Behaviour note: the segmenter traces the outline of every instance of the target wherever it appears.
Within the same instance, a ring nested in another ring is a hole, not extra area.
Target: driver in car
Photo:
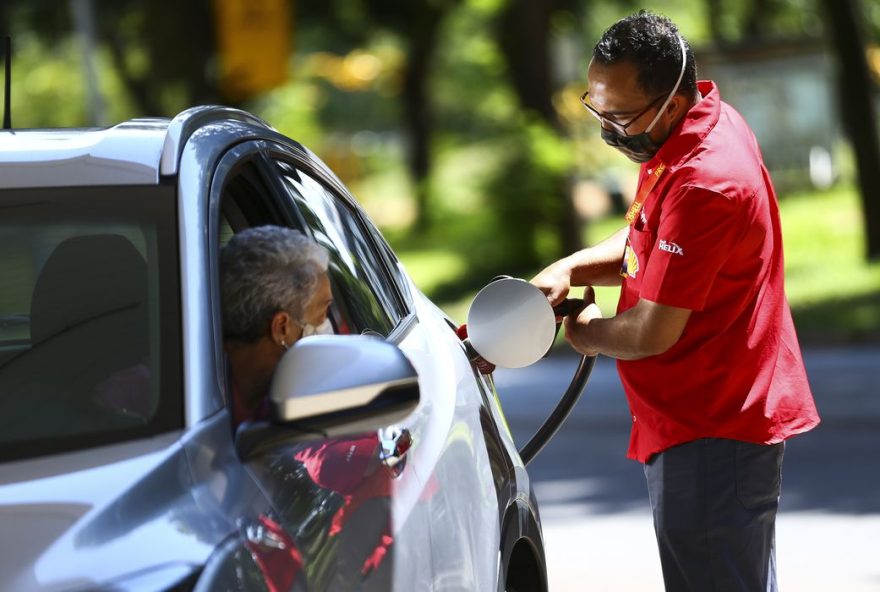
[[[309,335],[333,332],[327,313],[333,298],[327,271],[329,258],[326,249],[299,231],[277,226],[262,226],[245,230],[233,236],[220,252],[220,278],[224,347],[228,361],[233,407],[233,419],[235,427],[246,420],[265,419],[268,415],[268,392],[275,369],[284,352],[298,340]]]

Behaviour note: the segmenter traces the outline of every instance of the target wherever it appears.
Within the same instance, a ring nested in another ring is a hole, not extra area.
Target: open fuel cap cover
[[[468,335],[473,348],[484,358],[495,365],[507,368],[518,368],[530,365],[542,358],[552,345],[556,333],[555,314],[545,295],[536,287],[523,279],[513,278],[503,278],[492,282],[481,290],[475,297],[470,307],[467,319]]]

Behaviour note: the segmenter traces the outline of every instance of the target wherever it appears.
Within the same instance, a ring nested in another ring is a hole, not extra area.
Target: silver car
[[[200,106],[169,119],[138,119],[107,129],[1,131],[0,149],[0,588],[10,590],[358,590],[545,591],[547,584],[540,520],[529,478],[508,429],[491,380],[472,365],[451,321],[414,286],[390,248],[338,178],[310,151],[244,111]],[[233,429],[221,332],[218,292],[218,249],[236,232],[265,223],[299,228],[329,249],[334,303],[329,315],[337,335],[304,339],[291,351],[302,369],[286,397],[293,410],[300,395],[319,396],[318,410],[308,417],[279,417]],[[367,396],[345,398],[352,388]]]

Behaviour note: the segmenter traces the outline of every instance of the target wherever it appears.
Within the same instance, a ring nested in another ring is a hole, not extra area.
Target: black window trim
[[[208,225],[207,240],[209,299],[215,373],[215,385],[227,406],[231,400],[228,390],[222,330],[222,312],[220,299],[219,250],[221,211],[223,193],[229,179],[243,167],[252,163],[261,179],[269,189],[269,194],[264,197],[271,204],[278,219],[277,224],[291,226],[295,223],[303,224],[302,219],[294,220],[291,216],[298,216],[298,212],[291,212],[278,190],[277,181],[270,173],[270,163],[266,155],[266,141],[261,139],[253,139],[234,145],[222,153],[212,174],[207,203],[208,210],[207,221]]]

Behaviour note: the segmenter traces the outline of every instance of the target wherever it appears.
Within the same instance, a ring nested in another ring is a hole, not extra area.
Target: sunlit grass
[[[781,212],[785,250],[786,292],[793,310],[796,324],[803,339],[815,342],[865,341],[880,339],[880,262],[868,263],[865,259],[864,231],[858,197],[854,188],[847,186],[824,192],[792,195],[782,201]]]
[[[866,294],[880,290],[880,263],[869,264],[864,261],[864,234],[857,194],[851,187],[821,193],[793,195],[782,202],[782,217],[786,264],[786,290],[792,306],[803,306],[829,299]]]

